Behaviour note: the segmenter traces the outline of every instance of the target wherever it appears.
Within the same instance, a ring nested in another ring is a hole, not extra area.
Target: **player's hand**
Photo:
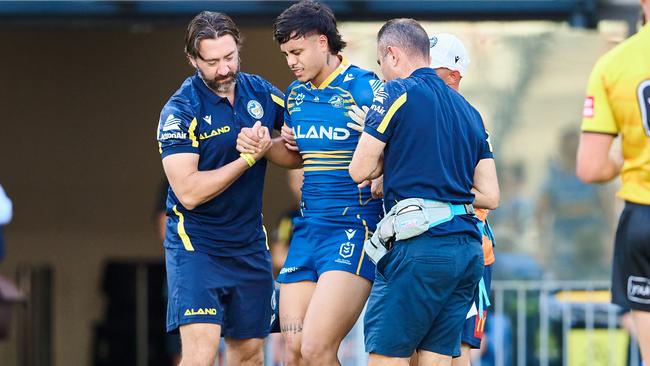
[[[296,141],[295,136],[292,129],[284,124],[281,129],[281,136],[285,143],[286,148],[289,150],[294,151],[298,151],[298,147]]]
[[[363,106],[360,108],[356,105],[352,105],[351,109],[348,113],[348,116],[352,119],[353,123],[347,123],[347,127],[361,133],[363,131],[365,124],[365,119],[369,109],[367,106]]]
[[[244,153],[255,154],[259,149],[260,138],[261,122],[257,121],[252,128],[243,128],[240,132],[237,137],[236,148],[239,152]]]
[[[384,195],[383,190],[383,175],[382,175],[372,181],[371,186],[371,192],[372,196],[374,199],[378,199],[383,198]]]

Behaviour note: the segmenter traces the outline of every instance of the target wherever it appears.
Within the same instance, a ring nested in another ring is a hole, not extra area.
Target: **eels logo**
[[[264,111],[262,105],[256,100],[250,100],[247,104],[247,110],[250,115],[254,118],[257,119],[261,119],[264,115]]]

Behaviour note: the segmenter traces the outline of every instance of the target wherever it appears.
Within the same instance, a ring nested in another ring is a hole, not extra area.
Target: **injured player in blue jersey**
[[[347,171],[361,133],[347,126],[352,121],[348,113],[355,107],[370,106],[383,84],[373,73],[350,64],[339,52],[345,45],[336,28],[336,22],[330,9],[321,4],[307,1],[294,4],[279,16],[275,24],[275,36],[291,70],[297,79],[288,88],[285,99],[284,131],[294,135],[297,149],[303,161],[304,171],[301,205],[301,216],[294,219],[294,231],[287,259],[278,277],[281,286],[280,307],[280,322],[285,341],[285,365],[311,364],[324,365],[338,365],[337,352],[341,341],[356,322],[369,294],[375,274],[374,265],[363,251],[363,243],[373,231],[382,213],[381,201],[372,197],[370,187],[359,189]],[[256,133],[253,128],[240,132],[238,143],[241,152],[253,152],[256,145]]]

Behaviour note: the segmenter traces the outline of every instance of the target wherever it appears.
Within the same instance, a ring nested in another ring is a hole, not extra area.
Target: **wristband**
[[[240,156],[241,157],[246,161],[249,167],[252,167],[256,162],[256,161],[250,154],[246,153],[241,153]]]

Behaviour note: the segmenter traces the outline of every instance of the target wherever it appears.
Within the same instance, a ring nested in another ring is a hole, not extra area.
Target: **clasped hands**
[[[250,154],[256,161],[262,158],[272,145],[270,133],[267,127],[263,127],[260,121],[258,121],[251,127],[242,128],[237,137],[236,148],[240,153]]]

